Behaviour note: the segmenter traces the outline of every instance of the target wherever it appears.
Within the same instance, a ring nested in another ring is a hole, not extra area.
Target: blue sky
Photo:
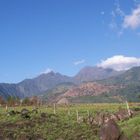
[[[99,64],[102,60],[106,60],[114,56],[123,55],[122,59],[132,57],[139,61],[140,55],[140,5],[139,7],[140,1],[136,0],[1,0],[0,3],[0,66],[1,64],[0,73],[0,82],[19,82],[25,78],[29,78],[37,76],[42,72],[48,71],[48,69],[52,69],[57,72],[72,76],[76,74],[82,67],[89,65],[93,66]]]

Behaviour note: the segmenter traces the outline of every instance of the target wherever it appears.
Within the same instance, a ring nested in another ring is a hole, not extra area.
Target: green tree
[[[12,96],[10,96],[7,98],[7,102],[8,106],[14,106],[16,103],[16,97]]]
[[[1,95],[0,97],[0,105],[4,105],[5,103],[5,101]]]
[[[25,97],[27,98],[23,99],[22,103],[23,105],[27,105],[27,106],[31,104],[29,98]]]

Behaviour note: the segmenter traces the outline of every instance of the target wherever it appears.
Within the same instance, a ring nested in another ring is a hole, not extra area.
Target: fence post
[[[87,113],[88,119],[90,116],[89,109],[88,111],[87,109]]]
[[[77,121],[78,122],[79,117],[79,113],[77,109],[76,111]]]
[[[131,116],[131,114],[128,102],[126,100],[127,112],[128,110],[128,115]]]
[[[56,114],[56,105],[55,102],[53,108],[54,106],[54,114]]]
[[[5,107],[7,113],[8,110],[8,107],[6,103],[6,109]]]

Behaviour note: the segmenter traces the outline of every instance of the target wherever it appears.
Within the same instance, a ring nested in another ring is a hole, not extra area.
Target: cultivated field
[[[121,110],[126,109],[126,105],[122,104],[77,104],[73,105],[65,106],[50,105],[46,105],[36,108],[32,106],[28,107],[9,107],[7,111],[5,107],[0,107],[0,140],[99,140],[99,134],[102,123],[101,125],[99,118],[101,118],[101,114],[113,114]],[[130,109],[134,111],[134,115],[130,118],[123,118],[122,120],[118,120],[117,123],[126,136],[131,140],[140,140],[140,112],[139,114],[140,105],[135,103],[136,104],[130,104]],[[24,108],[23,112],[20,111]]]

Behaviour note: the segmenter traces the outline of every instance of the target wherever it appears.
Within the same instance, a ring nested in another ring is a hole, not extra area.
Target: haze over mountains
[[[0,95],[7,97],[8,96],[16,96],[23,97],[37,95],[55,87],[57,85],[64,83],[71,83],[78,84],[85,81],[90,81],[99,80],[113,76],[119,74],[120,72],[115,71],[111,69],[105,69],[97,67],[84,67],[76,76],[72,77],[66,76],[59,73],[56,73],[52,71],[51,72],[42,74],[35,78],[31,79],[27,79],[19,83],[15,84],[0,84]]]
[[[113,94],[108,96],[112,97],[117,96],[115,91],[118,89],[119,96],[121,94],[122,86],[124,90],[129,85],[133,86],[132,87],[132,88],[137,85],[138,87],[140,86],[139,81],[140,83],[140,67],[135,67],[127,71],[116,71],[112,69],[106,69],[99,67],[93,67],[87,66],[89,67],[84,67],[80,72],[73,77],[66,76],[59,73],[56,73],[52,71],[46,74],[42,74],[39,76],[35,78],[31,79],[27,79],[19,83],[15,84],[8,84],[4,83],[0,84],[0,96],[6,98],[9,96],[17,96],[21,98],[33,96],[38,95],[36,96],[44,94],[47,99],[50,98],[52,99],[64,97],[76,97],[76,98],[86,96],[96,96],[97,98],[98,94],[100,99],[103,94],[101,93],[111,93]],[[139,90],[135,93],[138,95]],[[124,87],[121,85],[125,85]]]
[[[66,98],[75,103],[84,103],[103,102],[123,102],[126,100],[133,102],[140,102],[140,67],[134,67],[129,70],[121,72],[120,72],[116,75],[109,77],[105,79],[96,80],[84,82],[67,90],[66,92],[62,90],[57,93],[58,92],[50,92],[54,94],[55,94],[55,99]],[[48,94],[50,93],[46,93],[46,97]]]
[[[116,71],[110,68],[94,67],[88,66],[86,67],[85,67],[82,69],[80,71],[74,78],[77,82],[83,82],[92,81],[106,79],[110,77],[119,75],[120,74],[124,72],[122,71]]]

